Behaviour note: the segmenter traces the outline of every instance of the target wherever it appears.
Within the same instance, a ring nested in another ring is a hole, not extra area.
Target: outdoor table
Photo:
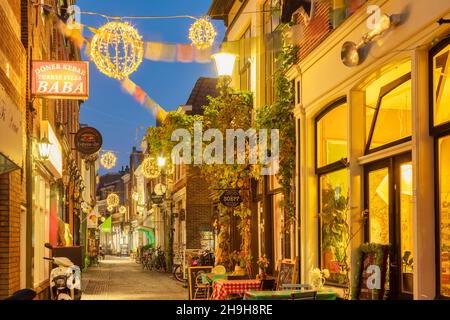
[[[289,300],[292,294],[299,293],[307,291],[308,290],[283,290],[279,291],[250,291],[246,292],[244,296],[244,300]],[[316,300],[336,300],[336,293],[332,291],[321,290],[317,291]]]
[[[214,284],[214,288],[212,298],[214,300],[226,300],[230,295],[235,294],[244,294],[249,291],[254,291],[259,289],[261,284],[260,280],[256,280],[217,280]]]

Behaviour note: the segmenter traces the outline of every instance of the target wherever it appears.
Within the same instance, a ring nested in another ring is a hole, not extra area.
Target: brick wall
[[[202,178],[198,168],[189,167],[187,170],[186,202],[186,249],[197,249],[201,247],[200,236],[200,231],[211,227],[212,211],[212,205],[208,196],[210,193],[207,182]]]
[[[9,295],[20,288],[20,213],[21,185],[21,175],[19,170],[13,171],[15,172],[0,175],[0,299]]]

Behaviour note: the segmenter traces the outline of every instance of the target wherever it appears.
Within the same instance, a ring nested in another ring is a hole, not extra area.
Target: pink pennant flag
[[[185,63],[192,62],[194,58],[194,53],[192,45],[188,44],[178,44],[177,47],[177,61]]]
[[[134,91],[133,97],[141,104],[143,104],[147,95],[146,94],[139,86],[136,86],[135,89],[135,93]]]
[[[127,78],[121,81],[122,87],[128,94],[133,95],[134,95],[136,87],[136,85],[129,79]]]
[[[211,62],[212,48],[211,46],[210,48],[202,49],[195,48],[194,51],[195,62],[200,63],[209,63]]]
[[[175,61],[177,48],[176,45],[172,44],[162,44],[161,50],[160,61],[168,62],[172,62]]]

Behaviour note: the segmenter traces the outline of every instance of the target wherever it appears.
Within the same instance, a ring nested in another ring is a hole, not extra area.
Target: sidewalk
[[[183,288],[181,282],[175,281],[170,273],[162,273],[154,271],[143,270],[141,265],[136,263],[128,258],[123,258],[107,256],[106,259],[101,261],[99,267],[90,267],[87,272],[82,274],[82,287],[83,293],[82,300],[183,300],[188,298],[188,294],[187,289]]]

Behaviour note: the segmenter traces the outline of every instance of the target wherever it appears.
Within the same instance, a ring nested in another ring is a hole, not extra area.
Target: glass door
[[[413,253],[413,205],[412,169],[411,154],[406,154],[367,165],[365,169],[365,207],[368,212],[368,219],[365,230],[365,237],[367,242],[391,245],[389,285],[390,299],[410,299],[413,295],[414,260]]]

